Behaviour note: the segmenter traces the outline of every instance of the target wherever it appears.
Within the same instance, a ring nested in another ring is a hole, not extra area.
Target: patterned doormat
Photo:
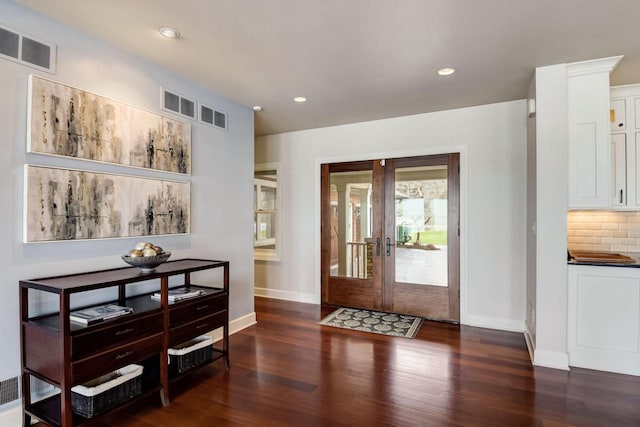
[[[422,318],[413,316],[398,314],[342,307],[327,316],[318,323],[322,325],[369,332],[393,336],[398,336],[410,338],[414,338],[419,330],[423,322]]]

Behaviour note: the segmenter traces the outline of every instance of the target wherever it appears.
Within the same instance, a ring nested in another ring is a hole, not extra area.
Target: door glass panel
[[[330,174],[331,189],[330,200],[331,230],[330,275],[366,279],[372,276],[371,250],[372,220],[372,171],[338,172]]]
[[[439,166],[395,168],[395,228],[396,240],[395,263],[395,278],[396,282],[447,287],[448,283],[447,230],[447,165],[437,165]]]

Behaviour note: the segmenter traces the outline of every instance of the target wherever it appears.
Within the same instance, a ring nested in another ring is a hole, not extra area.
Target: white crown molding
[[[592,60],[571,63],[567,64],[567,76],[572,77],[606,72],[609,73],[615,68],[625,55],[620,55],[611,57]]]

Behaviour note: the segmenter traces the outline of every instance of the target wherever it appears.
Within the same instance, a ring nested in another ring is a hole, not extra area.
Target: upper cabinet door
[[[609,74],[622,57],[612,57],[598,60],[567,64],[568,88],[569,135],[569,208],[608,208],[611,204],[611,155],[610,132],[610,101]]]
[[[610,92],[611,100],[611,145],[612,149],[611,166],[612,189],[611,200],[611,208],[615,210],[638,210],[640,206],[640,142],[637,135],[640,129],[640,84],[611,87]]]
[[[613,206],[626,206],[628,197],[627,190],[627,158],[626,153],[627,151],[625,133],[620,134],[611,134],[611,141],[612,163],[612,198],[611,202]]]

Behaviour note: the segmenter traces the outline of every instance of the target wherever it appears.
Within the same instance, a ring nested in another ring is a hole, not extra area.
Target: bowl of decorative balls
[[[149,242],[140,242],[135,245],[135,247],[126,254],[122,256],[123,261],[135,267],[140,268],[143,273],[153,272],[157,266],[167,261],[171,254],[171,252],[162,250],[164,249]]]

